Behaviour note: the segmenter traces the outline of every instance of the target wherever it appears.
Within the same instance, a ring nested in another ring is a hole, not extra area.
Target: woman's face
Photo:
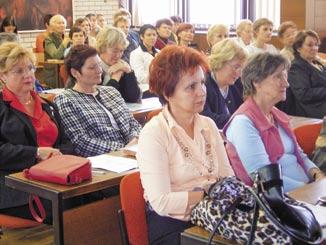
[[[289,47],[293,45],[297,32],[297,29],[292,27],[289,27],[283,34],[282,38],[280,39],[282,43],[285,47]]]
[[[130,25],[129,21],[120,21],[118,22],[116,27],[123,31],[125,34],[126,35],[128,35],[129,30],[130,26]]]
[[[172,28],[173,27],[164,23],[158,28],[157,27],[157,32],[160,37],[163,38],[167,39],[168,38],[171,36]]]
[[[192,115],[198,113],[202,111],[204,107],[206,99],[206,87],[204,83],[205,80],[204,75],[202,68],[198,66],[198,67],[193,74],[189,72],[184,74],[180,79],[175,88],[173,95],[165,99],[167,100],[172,112],[177,113],[181,116],[182,115]]]
[[[104,62],[108,65],[110,66],[116,64],[121,58],[124,52],[125,48],[121,45],[117,44],[119,45],[115,45],[117,46],[107,48],[106,51],[101,54],[101,57]]]
[[[225,85],[229,86],[234,84],[236,80],[240,77],[242,70],[244,61],[237,58],[233,58],[232,60],[226,62],[221,68],[216,71],[215,75],[218,83],[221,83],[222,86],[226,86]]]
[[[85,86],[92,86],[100,84],[101,82],[102,69],[100,63],[100,58],[96,55],[91,57],[87,58],[84,64],[81,69],[81,72],[75,70],[75,74],[74,75],[78,83],[79,83]]]
[[[12,25],[8,25],[10,26],[4,26],[4,32],[9,33],[14,33],[14,32],[16,29],[16,27]]]
[[[25,93],[33,90],[34,88],[35,78],[34,74],[35,70],[35,68],[33,64],[28,58],[24,58],[19,60],[18,61],[8,72],[1,74],[1,78],[6,84],[6,85],[13,93],[18,94]]]
[[[256,95],[264,98],[269,101],[274,105],[281,101],[284,101],[286,98],[286,90],[289,86],[289,84],[287,80],[287,75],[288,73],[286,69],[282,66],[278,67],[276,71],[259,83],[254,83],[254,84],[256,91]]]
[[[53,31],[59,33],[64,34],[66,27],[66,23],[64,19],[60,18],[58,18],[53,24],[51,27]]]
[[[155,29],[147,29],[144,33],[144,34],[140,36],[141,39],[143,43],[147,48],[151,48],[155,45],[157,38],[157,33]]]
[[[260,26],[257,32],[256,33],[256,39],[261,42],[266,43],[270,42],[272,37],[273,26],[269,24],[265,24],[265,25]]]
[[[212,46],[217,43],[227,38],[228,38],[228,31],[223,29],[221,29],[217,31],[216,32],[213,36],[211,43],[211,47]]]
[[[240,34],[240,37],[246,45],[249,45],[252,39],[253,35],[253,29],[252,25],[248,24],[244,27],[244,28]]]
[[[84,20],[81,24],[80,28],[84,31],[87,36],[90,32],[90,24],[88,20]]]
[[[309,60],[307,61],[311,62],[316,59],[319,47],[319,43],[317,39],[311,36],[307,36],[304,41],[301,48],[298,49],[299,52],[301,57],[304,59]]]
[[[178,32],[178,37],[179,37],[181,41],[185,42],[189,42],[188,43],[193,41],[194,37],[194,31],[191,27],[191,29],[189,29],[182,31],[179,33]]]
[[[72,44],[73,46],[80,45],[84,44],[85,43],[85,39],[86,39],[84,34],[82,30],[81,32],[74,32],[72,36]]]

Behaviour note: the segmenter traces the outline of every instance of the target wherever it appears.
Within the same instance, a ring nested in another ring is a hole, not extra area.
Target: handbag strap
[[[42,223],[46,217],[46,213],[43,205],[38,195],[30,194],[29,197],[29,208],[31,213],[33,217],[37,222]],[[37,207],[40,214],[40,217],[37,213],[34,207],[33,202],[33,201],[35,202]]]

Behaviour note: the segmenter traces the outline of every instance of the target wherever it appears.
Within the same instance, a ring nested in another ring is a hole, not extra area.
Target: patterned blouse
[[[106,153],[117,150],[123,147],[133,138],[139,135],[141,127],[131,114],[119,92],[114,87],[98,86],[98,94],[94,95],[90,94],[81,93],[71,89],[66,90],[55,98],[55,102],[58,107],[66,133],[75,147],[77,154],[87,157]],[[111,113],[118,127],[111,120],[107,110]]]

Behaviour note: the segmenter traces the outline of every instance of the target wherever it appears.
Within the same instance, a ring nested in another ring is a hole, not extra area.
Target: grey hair
[[[129,42],[127,39],[125,34],[119,29],[115,27],[107,27],[103,29],[97,34],[96,41],[96,48],[99,54],[106,52],[105,51],[109,48],[111,48],[117,45],[121,45],[125,48],[127,48],[129,44]]]
[[[280,54],[273,54],[266,52],[260,53],[249,58],[243,70],[242,69],[242,74],[241,78],[243,85],[243,90],[244,98],[246,98],[255,94],[256,94],[256,90],[254,84],[255,83],[261,83],[265,79],[276,71],[280,67],[284,67],[284,69],[288,70],[290,66],[289,61]]]

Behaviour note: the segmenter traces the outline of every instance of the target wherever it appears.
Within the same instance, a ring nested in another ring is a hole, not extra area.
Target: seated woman
[[[293,46],[295,56],[288,74],[288,78],[290,85],[290,87],[293,93],[295,105],[295,111],[294,115],[315,118],[323,118],[326,114],[326,67],[320,63],[317,59],[318,48],[320,41],[317,33],[311,30],[307,30],[305,31],[300,31],[296,37]]]
[[[165,105],[161,113],[149,121],[144,127],[139,138],[137,158],[146,202],[146,211],[149,239],[150,244],[179,244],[180,240],[179,233],[191,225],[189,221],[191,209],[203,198],[205,190],[220,177],[233,175],[225,150],[222,139],[215,124],[211,119],[197,114],[203,110],[206,95],[205,78],[204,73],[208,68],[204,57],[197,51],[192,48],[172,45],[164,48],[154,59],[151,66],[149,82],[151,91],[157,94]]]
[[[251,20],[245,19],[239,23],[239,24],[236,29],[237,38],[235,39],[242,48],[247,48],[247,46],[251,44],[252,39],[253,35],[253,24]]]
[[[125,34],[120,30],[114,27],[108,27],[110,28],[105,28],[100,31],[97,36],[97,41],[96,48],[99,54],[101,61],[101,65],[103,72],[102,84],[106,86],[111,86],[117,89],[120,93],[125,102],[139,102],[141,98],[141,91],[138,85],[138,82],[134,72],[128,63],[121,59],[124,51],[128,44]]]
[[[64,52],[64,56],[65,58],[68,54],[70,50],[73,46],[87,44],[85,43],[86,39],[86,35],[84,31],[81,28],[74,26],[72,28],[71,26],[69,33],[69,37],[71,41],[67,49],[66,48]]]
[[[233,115],[224,129],[225,134],[228,140],[233,144],[234,148],[230,148],[229,156],[238,155],[238,159],[233,158],[232,163],[233,167],[238,166],[240,161],[249,175],[254,173],[258,168],[271,164],[281,164],[284,189],[287,192],[302,186],[309,182],[323,177],[323,173],[319,170],[313,162],[309,160],[298,145],[295,136],[290,127],[288,115],[278,110],[274,105],[286,97],[286,89],[289,85],[287,81],[287,72],[289,65],[288,60],[281,55],[276,55],[265,52],[253,57],[249,60],[242,72],[242,81],[244,85],[244,94],[246,100]],[[234,168],[237,175],[239,170]]]
[[[76,152],[80,155],[87,157],[106,153],[120,149],[130,142],[134,141],[140,131],[140,126],[130,113],[126,105],[118,91],[114,87],[98,86],[101,82],[102,71],[99,58],[95,49],[86,45],[79,45],[72,48],[65,61],[66,71],[75,81],[74,86],[60,94],[54,99],[58,107],[66,133],[75,147]]]
[[[195,29],[192,24],[188,23],[181,23],[178,27],[176,33],[176,34],[178,38],[178,45],[185,46],[191,46],[194,39],[195,31]]]
[[[256,53],[264,52],[268,52],[276,54],[278,53],[278,50],[271,44],[269,44],[272,38],[273,26],[273,22],[266,18],[261,18],[256,20],[253,24],[254,40],[251,44],[247,46],[247,48],[249,55],[258,54]]]
[[[314,152],[313,155],[312,160],[325,174],[326,172],[326,115],[323,120],[323,125],[320,134],[317,139],[316,143],[316,147]]]
[[[92,47],[96,47],[96,39],[92,36],[90,35],[90,31],[91,25],[89,19],[85,17],[86,18],[80,18],[76,19],[74,25],[75,27],[79,27],[84,32],[86,37],[85,41],[85,45],[86,44]]]
[[[49,35],[45,40],[44,56],[45,60],[52,59],[63,59],[65,50],[68,46],[70,42],[70,38],[64,35],[66,27],[66,21],[63,16],[58,14],[53,16],[50,20],[50,27],[52,31]],[[45,64],[44,67],[44,79],[46,83],[49,87],[56,88],[56,77],[57,76],[55,67],[53,65],[49,65]]]
[[[34,71],[35,58],[31,52],[17,43],[8,43],[0,45],[0,75],[1,79],[5,84],[0,95],[0,157],[1,161],[0,168],[0,213],[26,218],[33,219],[29,211],[28,202],[28,194],[10,188],[5,185],[5,176],[14,173],[19,172],[34,165],[38,162],[46,159],[51,156],[57,155],[63,153],[71,154],[73,151],[72,145],[65,135],[61,123],[60,117],[54,104],[40,98],[34,91],[34,84],[35,80]]]
[[[16,21],[14,16],[6,16],[3,20],[0,27],[0,32],[13,33],[17,34],[18,33]]]
[[[278,29],[278,36],[282,44],[283,44],[283,48],[280,52],[284,57],[288,58],[291,63],[294,58],[294,54],[293,47],[292,47],[296,36],[298,31],[295,23],[291,21],[282,22]]]
[[[158,50],[154,48],[157,39],[157,35],[156,28],[149,24],[145,24],[140,28],[139,33],[141,42],[138,48],[131,52],[130,57],[130,66],[134,71],[141,88],[143,92],[148,91],[148,85],[149,67],[151,62],[154,58],[158,51]]]
[[[213,48],[209,57],[210,72],[207,73],[206,88],[207,86],[207,96],[205,106],[202,114],[209,117],[214,120],[218,128],[222,129],[225,124],[231,116],[243,102],[242,95],[243,88],[239,78],[241,74],[243,63],[245,62],[246,56],[245,50],[238,45],[233,39],[224,39],[213,46]]]
[[[207,36],[207,42],[209,47],[208,54],[210,54],[211,48],[218,42],[227,38],[228,38],[229,34],[229,31],[227,26],[222,24],[215,24],[208,29]]]
[[[163,18],[165,19],[161,19],[157,20],[156,24],[156,28],[158,35],[157,42],[156,40],[155,47],[156,49],[160,50],[169,45],[175,44],[174,42],[169,39],[171,35],[172,31],[172,28],[173,24],[172,20],[168,18]]]

